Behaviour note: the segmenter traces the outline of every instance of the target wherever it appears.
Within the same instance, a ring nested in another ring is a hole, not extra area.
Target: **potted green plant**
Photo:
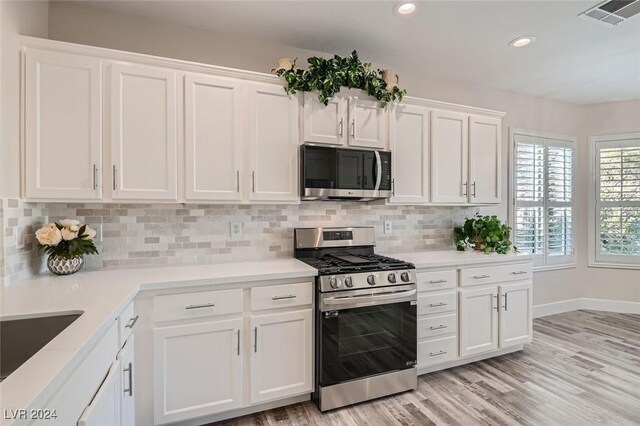
[[[286,83],[285,89],[288,94],[293,94],[299,91],[317,91],[319,101],[325,105],[344,87],[360,89],[381,102],[383,106],[392,101],[401,101],[407,90],[401,89],[394,85],[390,86],[384,79],[384,70],[373,70],[370,63],[361,62],[355,49],[349,56],[343,57],[336,55],[332,58],[328,59],[320,57],[311,57],[307,59],[308,65],[308,70],[296,69],[296,60],[294,60],[289,69],[280,67],[274,70],[275,74],[283,77]]]
[[[457,250],[464,251],[467,249],[472,249],[486,253],[492,253],[507,254],[513,249],[517,251],[510,239],[511,228],[503,223],[497,216],[484,216],[477,214],[474,217],[466,219],[463,226],[454,228],[454,234]]]
[[[48,254],[47,265],[49,270],[56,275],[68,275],[77,272],[83,267],[84,263],[83,255],[88,254],[98,254],[93,240],[96,234],[95,230],[85,224],[80,224],[79,220],[65,219],[58,222],[46,224],[36,231],[35,235],[38,242],[38,248]]]

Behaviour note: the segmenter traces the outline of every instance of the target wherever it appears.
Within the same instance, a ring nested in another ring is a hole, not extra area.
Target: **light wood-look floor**
[[[546,317],[534,320],[534,341],[523,351],[419,377],[418,390],[321,414],[311,402],[307,402],[226,421],[224,425],[355,425],[371,426],[394,425],[549,425],[578,426],[599,424],[622,425],[640,425],[640,315],[632,315],[583,310]]]

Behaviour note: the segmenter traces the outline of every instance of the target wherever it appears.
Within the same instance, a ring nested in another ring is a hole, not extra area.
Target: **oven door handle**
[[[382,304],[392,302],[400,302],[416,300],[417,289],[410,289],[412,290],[407,290],[387,292],[372,294],[361,295],[340,297],[341,296],[322,298],[322,306],[328,308],[325,310],[334,310],[329,307],[336,306],[340,306],[349,305],[350,307],[365,306],[377,304]]]

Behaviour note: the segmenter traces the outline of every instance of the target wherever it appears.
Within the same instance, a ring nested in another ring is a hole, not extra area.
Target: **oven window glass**
[[[326,386],[364,377],[407,368],[414,367],[416,359],[416,306],[408,302],[380,305],[326,312],[321,312],[320,363],[320,385]]]

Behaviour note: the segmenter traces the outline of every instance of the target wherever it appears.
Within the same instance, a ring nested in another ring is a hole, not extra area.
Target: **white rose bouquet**
[[[80,224],[78,220],[66,219],[55,223],[46,224],[36,231],[35,235],[38,242],[38,247],[46,253],[50,255],[56,255],[65,259],[69,259],[87,254],[98,254],[93,240],[96,234],[95,230],[85,224]]]

